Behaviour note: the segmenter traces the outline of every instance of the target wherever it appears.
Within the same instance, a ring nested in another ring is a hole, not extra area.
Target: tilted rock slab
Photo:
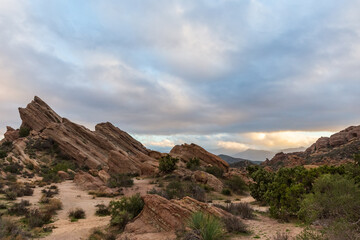
[[[219,157],[207,151],[203,148],[193,143],[191,144],[186,144],[178,145],[174,146],[170,152],[170,155],[174,157],[178,157],[180,159],[185,162],[188,162],[191,158],[196,157],[200,159],[200,164],[204,166],[209,165],[216,166],[223,169],[224,171],[228,171],[230,165]]]

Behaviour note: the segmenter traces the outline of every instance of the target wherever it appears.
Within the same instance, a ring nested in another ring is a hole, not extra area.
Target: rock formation
[[[303,152],[287,153],[289,154],[279,153],[277,154],[270,160],[265,161],[262,165],[271,167],[273,169],[277,169],[281,167],[290,167],[302,165],[322,165],[326,164],[331,165],[339,165],[353,160],[353,154],[360,152],[360,126],[351,126],[339,132],[334,134],[329,137],[321,137],[313,144]]]
[[[219,157],[211,153],[210,153],[201,147],[197,145],[192,143],[193,144],[186,144],[178,145],[174,146],[170,152],[170,156],[176,157],[185,162],[189,161],[191,158],[196,157],[200,159],[200,164],[204,166],[210,165],[215,166],[216,166],[223,169],[224,171],[228,171],[230,165]]]
[[[65,118],[62,118],[43,101],[39,97],[35,97],[33,101],[28,104],[26,108],[19,108],[20,116],[22,120],[22,127],[26,127],[32,129],[32,136],[38,136],[43,139],[50,139],[56,142],[63,153],[75,161],[80,166],[86,166],[92,169],[103,169],[107,172],[112,173],[131,173],[151,175],[157,172],[158,160],[149,156],[150,150],[146,149],[142,144],[134,139],[127,133],[114,126],[110,122],[97,124],[94,132]],[[17,130],[8,128],[7,138],[12,140],[16,139]]]
[[[182,228],[192,213],[200,211],[206,213],[219,217],[229,216],[229,213],[215,207],[212,207],[205,203],[203,203],[189,197],[186,197],[180,200],[169,200],[157,195],[146,195],[143,197],[144,203],[144,207],[142,211],[134,220],[126,226],[124,233],[120,239],[151,239],[145,237],[165,236],[169,239],[176,239],[175,231]],[[157,235],[157,233],[161,233],[161,235]]]

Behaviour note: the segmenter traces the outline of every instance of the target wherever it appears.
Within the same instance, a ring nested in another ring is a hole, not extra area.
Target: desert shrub
[[[46,224],[50,223],[52,216],[50,213],[46,212],[42,212],[38,209],[31,209],[27,215],[25,220],[30,228],[42,227],[45,223]]]
[[[221,191],[222,194],[227,196],[231,196],[231,190],[227,188],[223,188],[222,193]]]
[[[8,165],[7,165],[3,168],[5,172],[8,172],[14,174],[19,174],[23,168],[19,163],[16,163],[12,162]]]
[[[14,174],[7,174],[6,176],[6,180],[10,182],[16,182],[17,180],[17,176]]]
[[[159,168],[160,172],[165,173],[169,173],[173,172],[176,168],[176,164],[179,160],[178,158],[174,158],[169,155],[162,157],[159,160]]]
[[[17,193],[16,192],[11,190],[12,189],[7,189],[4,191],[5,197],[7,200],[16,200],[17,196]]]
[[[285,232],[277,232],[276,235],[275,235],[271,238],[274,240],[290,240],[290,236]]]
[[[59,190],[57,188],[55,189],[43,189],[42,192],[44,196],[48,198],[52,198],[54,195],[58,194]]]
[[[203,240],[217,240],[223,238],[224,236],[223,224],[220,220],[213,216],[205,214],[201,212],[196,212],[191,215],[191,216],[188,222],[188,225],[191,229],[199,232],[199,234]]]
[[[114,175],[111,175],[110,179],[109,179],[107,184],[110,188],[123,187],[129,187],[133,186],[134,183],[131,176],[127,174],[118,174]]]
[[[27,127],[20,127],[19,132],[19,136],[21,137],[25,137],[29,136],[31,129]]]
[[[3,150],[0,150],[0,160],[2,158],[6,158],[7,156],[7,152]]]
[[[214,206],[222,209],[234,215],[239,216],[244,219],[253,219],[255,215],[254,216],[254,211],[248,203],[229,203],[231,204],[222,205],[218,204],[214,204]]]
[[[104,233],[99,229],[94,229],[90,236],[89,236],[88,240],[114,240],[116,239],[116,235],[114,235],[114,234],[110,232],[106,233]]]
[[[225,185],[233,192],[237,194],[244,194],[244,193],[248,188],[244,180],[239,176],[232,176],[231,178],[225,181]]]
[[[226,217],[222,218],[222,220],[227,231],[227,232],[232,233],[247,233],[248,231],[247,227],[241,220],[234,216],[229,216],[231,217]]]
[[[8,209],[8,213],[11,215],[18,215],[16,216],[26,215],[29,211],[27,207],[31,205],[30,204],[29,201],[25,200],[21,200],[21,202],[19,203],[14,203],[13,206]]]
[[[52,198],[54,199],[49,199],[47,204],[44,206],[43,207],[45,212],[48,212],[52,214],[55,214],[57,210],[61,210],[63,205],[62,204],[61,200],[56,198]]]
[[[26,232],[23,231],[18,225],[18,224],[8,218],[7,218],[0,216],[0,239],[9,239],[24,240],[29,238],[30,236],[30,234]]]
[[[193,171],[198,169],[200,165],[200,159],[196,157],[194,157],[190,159],[186,164],[186,168],[192,170],[193,170]]]
[[[77,209],[71,210],[69,211],[68,216],[73,222],[73,220],[84,219],[86,217],[85,212],[84,210],[80,208],[75,208]]]
[[[130,220],[137,216],[140,213],[144,206],[144,203],[139,194],[137,194],[130,197],[124,197],[119,200],[110,202],[109,207],[111,215],[111,222],[110,222],[112,226],[115,226],[122,230]]]
[[[331,221],[335,222],[340,219],[351,224],[360,226],[358,219],[360,219],[360,190],[358,185],[354,183],[354,181],[339,175],[333,175],[325,174],[314,182],[313,193],[307,194],[301,203],[301,207],[299,213],[300,218],[309,223],[319,220]]]
[[[306,227],[301,233],[297,235],[295,239],[298,240],[322,240],[327,239],[324,234],[308,227]]]
[[[98,216],[105,216],[110,215],[110,213],[109,209],[106,205],[102,204],[98,204],[96,205],[97,209],[95,214]]]
[[[213,175],[218,178],[222,178],[224,173],[224,170],[223,169],[216,166],[209,166],[205,168],[205,171],[208,173]]]
[[[206,200],[206,193],[204,189],[198,185],[194,183],[190,182],[172,181],[166,187],[164,196],[168,199],[180,199],[186,196],[189,196],[199,201],[205,202]]]

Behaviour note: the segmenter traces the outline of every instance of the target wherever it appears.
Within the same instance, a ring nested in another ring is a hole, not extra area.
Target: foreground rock
[[[266,161],[261,165],[270,167],[275,170],[281,167],[292,167],[302,165],[338,165],[353,161],[353,155],[360,152],[360,126],[351,126],[329,137],[321,137],[313,144],[307,149],[303,152],[287,153],[278,153],[270,160]]]
[[[148,239],[156,239],[153,237],[159,237],[159,239],[176,239],[175,231],[185,226],[188,219],[194,212],[200,211],[219,217],[229,216],[229,213],[215,207],[212,207],[189,197],[186,197],[180,200],[169,200],[157,195],[145,195],[143,198],[145,205],[142,211],[135,219],[135,220],[127,225],[124,232],[118,239],[127,239],[131,240]]]
[[[211,166],[216,166],[224,170],[224,171],[228,171],[230,165],[219,157],[211,153],[210,153],[201,147],[197,145],[192,143],[193,144],[186,144],[178,145],[174,146],[172,150],[170,151],[170,155],[174,157],[177,157],[184,162],[188,162],[191,158],[196,157],[200,159],[200,163],[202,166],[213,165]]]

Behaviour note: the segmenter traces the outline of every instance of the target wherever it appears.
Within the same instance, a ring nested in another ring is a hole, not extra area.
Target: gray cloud
[[[0,9],[0,70],[1,130],[7,125],[19,126],[20,122],[15,108],[23,106],[35,95],[39,95],[63,116],[90,126],[102,121],[111,121],[121,128],[135,134],[158,135],[181,134],[191,136],[212,136],[210,140],[198,140],[205,143],[218,140],[214,135],[221,134],[291,130],[313,131],[338,130],[348,125],[360,124],[360,112],[356,111],[360,97],[360,5],[360,1],[302,1],[297,3],[286,1],[270,2],[260,1],[136,1],[48,1],[16,2],[4,0]]]

